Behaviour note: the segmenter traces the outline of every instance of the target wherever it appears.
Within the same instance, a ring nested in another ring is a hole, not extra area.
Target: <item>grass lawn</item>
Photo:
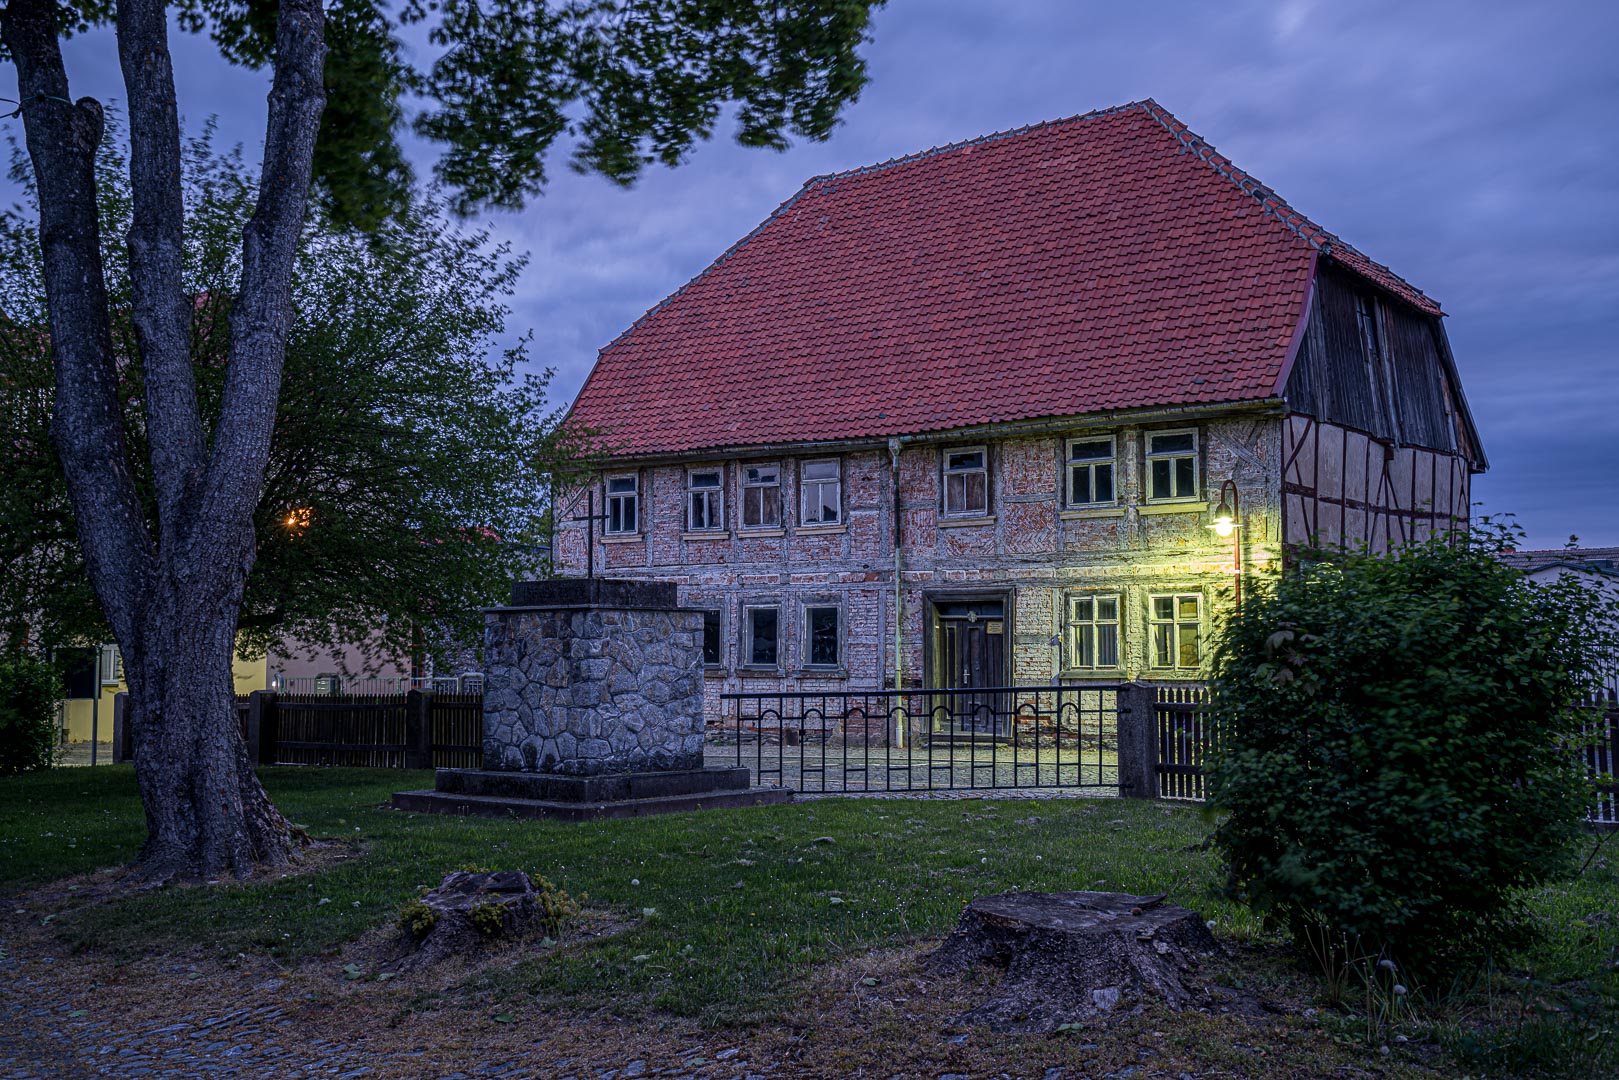
[[[825,975],[947,933],[967,899],[1008,889],[1098,889],[1167,894],[1217,923],[1217,934],[1267,956],[1251,978],[1268,993],[1308,1003],[1316,983],[1270,948],[1251,914],[1217,896],[1217,859],[1198,847],[1208,828],[1197,807],[1106,799],[954,801],[828,799],[781,806],[583,824],[462,819],[394,812],[385,806],[390,791],[431,786],[429,773],[284,768],[263,770],[269,792],[291,819],[346,847],[351,857],[272,881],[169,889],[92,904],[73,904],[73,889],[43,890],[50,883],[116,866],[134,857],[144,831],[132,770],[122,767],[57,771],[0,781],[0,895],[23,898],[65,952],[131,963],[159,955],[220,964],[240,955],[275,957],[282,965],[337,965],[353,943],[392,921],[401,906],[448,871],[470,865],[535,871],[626,927],[620,934],[479,975],[479,1002],[542,1002],[584,1011],[608,1002],[617,1016],[673,1017],[711,1030],[783,1023],[827,993]],[[1520,1053],[1519,1074],[1560,1054],[1613,1062],[1619,981],[1618,840],[1576,880],[1546,890],[1534,902],[1549,928],[1548,940],[1485,993],[1453,991],[1412,1032],[1434,1052],[1407,1064],[1426,1070],[1444,1047],[1476,1075],[1502,1070]],[[1309,1070],[1337,1054],[1384,1062],[1357,1040],[1353,1008],[1323,1011],[1292,1068]],[[1215,1049],[1220,1037],[1201,1019],[1180,1033]],[[1485,1012],[1512,1023],[1468,1036]]]

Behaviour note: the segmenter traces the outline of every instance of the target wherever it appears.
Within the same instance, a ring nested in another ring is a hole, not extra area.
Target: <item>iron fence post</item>
[[[1117,745],[1119,795],[1126,797],[1156,799],[1159,795],[1157,765],[1158,760],[1156,710],[1157,687],[1153,684],[1137,682],[1122,685],[1117,692]]]

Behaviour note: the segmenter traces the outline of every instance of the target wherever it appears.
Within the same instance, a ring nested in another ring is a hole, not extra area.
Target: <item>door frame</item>
[[[1002,604],[1004,626],[1002,636],[1002,669],[1006,676],[1005,683],[1012,686],[1016,681],[1012,666],[1013,658],[1012,643],[1015,612],[1014,607],[1015,589],[1002,588],[927,589],[922,592],[925,609],[925,630],[923,640],[923,684],[925,689],[954,689],[953,685],[940,686],[936,679],[936,646],[939,630],[939,620],[937,610],[938,604],[982,601],[998,601]]]

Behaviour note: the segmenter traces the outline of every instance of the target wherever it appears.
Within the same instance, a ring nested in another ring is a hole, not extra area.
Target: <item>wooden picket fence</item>
[[[415,689],[407,693],[367,695],[293,694],[259,691],[237,700],[242,733],[254,764],[294,764],[388,768],[479,767],[482,761],[482,692],[444,693]]]

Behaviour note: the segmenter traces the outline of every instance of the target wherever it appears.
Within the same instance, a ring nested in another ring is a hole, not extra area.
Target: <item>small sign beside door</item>
[[[990,620],[986,622],[985,631],[987,635],[1001,635],[1004,631],[1004,622],[1001,620]]]

